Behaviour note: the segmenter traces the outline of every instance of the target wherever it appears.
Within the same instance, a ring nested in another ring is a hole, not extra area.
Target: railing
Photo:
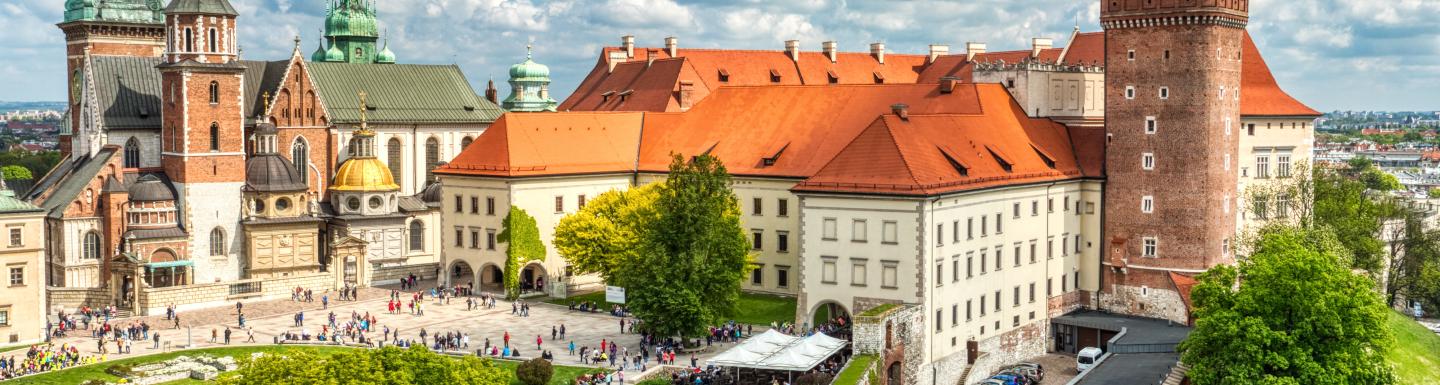
[[[243,282],[230,284],[228,290],[230,296],[261,293],[263,289],[262,285],[263,281],[254,281],[250,282]]]

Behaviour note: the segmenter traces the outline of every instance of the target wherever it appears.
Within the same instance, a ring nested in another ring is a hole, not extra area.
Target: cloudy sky
[[[662,46],[664,36],[678,36],[682,47],[781,49],[785,39],[800,39],[803,49],[818,50],[821,41],[836,40],[845,51],[865,51],[869,42],[884,41],[891,52],[923,53],[927,44],[944,43],[961,52],[965,41],[987,41],[991,50],[1026,49],[1031,37],[1051,37],[1063,45],[1077,21],[1083,31],[1097,31],[1099,0],[966,0],[938,1],[832,0],[377,0],[382,27],[401,63],[458,64],[479,90],[491,76],[503,86],[508,66],[523,58],[527,41],[535,43],[535,60],[550,65],[554,82],[552,92],[562,101],[596,62],[600,46],[617,45],[621,35],[634,34],[640,46]],[[1440,6],[1439,0],[1253,0],[1250,29],[1283,88],[1321,111],[1352,109],[1440,110]],[[0,100],[18,101],[63,100],[65,93],[63,34],[53,25],[62,19],[64,0],[2,0],[0,4]],[[272,60],[287,57],[297,34],[303,38],[302,51],[307,54],[316,48],[326,0],[229,0],[241,12],[241,43],[246,59]]]

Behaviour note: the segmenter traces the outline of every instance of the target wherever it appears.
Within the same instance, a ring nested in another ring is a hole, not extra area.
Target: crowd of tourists
[[[75,366],[106,361],[106,355],[82,355],[76,346],[67,344],[57,345],[50,343],[31,345],[25,352],[23,356],[13,355],[6,357],[0,357],[0,380],[67,368]]]

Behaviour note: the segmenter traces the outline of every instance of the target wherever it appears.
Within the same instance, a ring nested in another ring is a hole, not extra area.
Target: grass
[[[789,322],[795,322],[796,299],[792,297],[786,297],[754,293],[742,292],[737,302],[737,309],[741,309],[733,318],[737,323],[760,325],[768,325],[773,321],[778,323]],[[592,301],[598,304],[602,310],[608,310],[615,304],[604,301],[604,292],[600,291],[570,297],[563,299],[548,299],[543,302],[564,306],[574,303]]]
[[[243,347],[229,347],[187,350],[123,359],[6,381],[4,385],[77,384],[94,378],[116,383],[120,378],[105,372],[105,369],[117,364],[139,365],[167,360],[182,355],[191,355],[206,354],[214,356],[230,356],[238,358],[256,352],[280,352],[290,350],[307,350],[320,355],[327,355],[355,348],[314,346],[247,346]],[[548,385],[568,385],[573,383],[576,377],[597,370],[593,368],[553,365],[554,373]],[[496,360],[495,363],[510,375],[512,385],[520,385],[514,374],[519,362],[514,361]],[[212,384],[212,382],[189,379],[166,382],[164,385],[197,385]]]
[[[861,313],[860,316],[872,317],[880,315],[898,306],[898,305],[891,303],[886,303],[867,310]]]
[[[851,361],[843,371],[838,374],[833,382],[834,385],[852,385],[857,383],[862,377],[870,366],[875,361],[876,355],[858,355],[852,356]]]
[[[1390,312],[1389,323],[1397,343],[1386,355],[1387,361],[1394,367],[1399,382],[1415,384],[1440,384],[1440,348],[1440,336],[1414,321],[1409,317],[1396,312]]]

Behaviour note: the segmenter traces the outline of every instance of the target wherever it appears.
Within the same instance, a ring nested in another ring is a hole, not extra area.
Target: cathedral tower
[[[74,132],[81,123],[79,106],[86,55],[107,56],[156,57],[162,55],[165,45],[164,14],[159,0],[67,0],[65,4],[64,21],[57,25],[66,36],[66,66],[69,85],[70,127],[63,127],[59,145],[62,154],[68,155],[71,149],[69,133]]]
[[[238,268],[234,256],[242,203],[241,190],[244,184],[245,155],[243,145],[243,88],[245,67],[239,63],[236,36],[236,12],[227,0],[173,0],[165,9],[167,48],[160,65],[162,98],[161,164],[179,192],[184,215],[182,226],[190,233],[196,273],[195,282],[236,279]],[[204,204],[192,204],[191,200],[204,200]]]
[[[1248,17],[1248,0],[1102,0],[1101,23],[1106,35],[1106,160],[1104,266],[1102,280],[1101,307],[1115,312],[1188,321],[1188,278],[1218,264],[1234,263],[1230,247],[1234,233],[1237,175],[1232,169],[1236,160],[1242,42]]]
[[[555,112],[559,102],[550,97],[548,90],[550,80],[548,66],[532,61],[532,47],[527,45],[527,55],[524,61],[511,66],[509,70],[511,93],[502,103],[502,109],[513,112]]]
[[[395,55],[386,48],[383,53],[376,48],[379,35],[378,23],[375,10],[375,4],[368,0],[328,0],[325,20],[324,35],[329,43],[329,49],[325,48],[323,41],[320,50],[327,53],[313,56],[312,61],[344,62],[353,63],[394,63]]]

